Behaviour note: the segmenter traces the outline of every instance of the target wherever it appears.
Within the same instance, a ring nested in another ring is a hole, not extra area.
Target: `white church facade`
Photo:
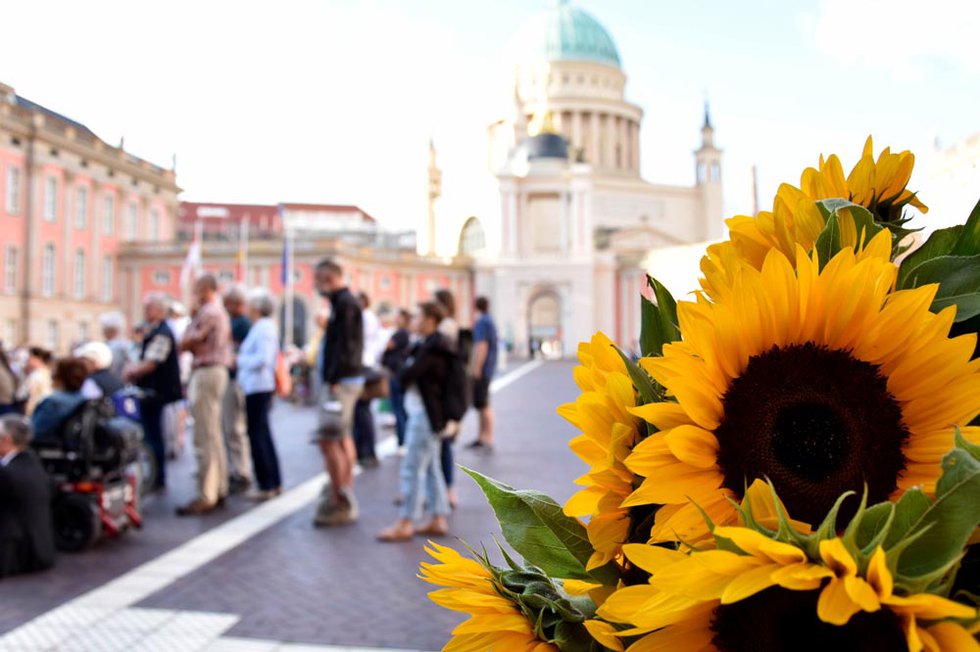
[[[644,261],[657,249],[720,238],[723,230],[721,151],[715,146],[713,128],[706,108],[700,148],[694,154],[696,185],[682,186],[655,184],[640,177],[640,132],[644,110],[626,99],[626,78],[615,42],[598,21],[581,9],[561,0],[530,23],[525,34],[532,46],[527,59],[516,70],[512,113],[488,127],[489,164],[499,192],[499,205],[463,215],[441,215],[436,201],[443,190],[433,150],[430,163],[428,246],[422,242],[423,253],[433,253],[435,230],[452,229],[459,233],[459,255],[473,259],[475,294],[489,297],[501,334],[519,356],[540,352],[555,356],[573,356],[577,345],[600,329],[627,349],[635,349],[640,329],[639,294],[645,291]]]

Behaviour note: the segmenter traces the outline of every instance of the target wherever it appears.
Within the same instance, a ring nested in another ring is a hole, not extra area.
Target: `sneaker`
[[[364,469],[375,469],[379,467],[380,463],[377,457],[369,457],[358,460],[358,464]]]
[[[343,489],[341,494],[348,504],[348,508],[347,511],[352,521],[357,520],[359,516],[359,505],[357,500],[352,491],[347,489]]]
[[[218,508],[217,504],[209,503],[199,498],[184,505],[180,506],[176,509],[177,516],[195,516],[208,514]]]
[[[314,527],[330,527],[351,524],[357,520],[356,504],[345,508],[335,505],[331,500],[327,499],[321,502],[314,517],[313,522]]]
[[[230,494],[236,494],[245,493],[251,486],[251,481],[243,476],[235,474],[229,477],[229,481],[228,485]]]

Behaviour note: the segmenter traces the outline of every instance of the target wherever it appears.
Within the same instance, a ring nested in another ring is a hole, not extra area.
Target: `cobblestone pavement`
[[[414,576],[423,554],[421,539],[405,544],[378,544],[374,534],[394,519],[398,460],[389,456],[378,469],[363,472],[356,485],[363,515],[358,525],[336,530],[316,530],[310,526],[313,506],[300,495],[288,514],[266,529],[218,544],[223,554],[205,564],[161,582],[162,588],[135,603],[125,603],[129,619],[162,623],[167,618],[198,618],[205,626],[220,625],[220,649],[291,650],[282,643],[433,650],[441,648],[460,617],[435,606],[425,597],[429,587]],[[192,461],[186,458],[176,465],[172,485],[181,489],[146,505],[147,529],[79,555],[62,556],[56,569],[42,575],[0,582],[0,633],[8,631],[153,559],[205,533],[224,533],[248,507],[238,500],[225,513],[199,520],[176,519],[172,507],[190,496]],[[563,502],[574,490],[572,482],[583,469],[566,447],[574,430],[554,413],[557,405],[576,396],[569,363],[548,363],[519,378],[496,393],[498,444],[493,454],[479,453],[457,446],[457,461],[515,486],[543,490]],[[288,487],[294,487],[323,471],[319,456],[307,438],[314,420],[310,411],[279,405],[273,422]],[[457,478],[461,505],[451,518],[451,534],[472,544],[489,543],[497,528],[490,509],[474,484],[466,476]],[[460,441],[464,444],[474,437],[475,420],[471,414]],[[315,481],[291,493],[311,497],[320,483]],[[97,646],[85,649],[134,649],[122,644],[113,647]],[[99,604],[95,593],[85,605]],[[110,603],[118,593],[104,593]],[[27,649],[53,649],[39,645]]]

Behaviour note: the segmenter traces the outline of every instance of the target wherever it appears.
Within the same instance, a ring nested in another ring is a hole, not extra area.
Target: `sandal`
[[[392,526],[378,533],[377,540],[383,542],[402,542],[412,540],[417,531],[411,529],[407,530],[402,529],[398,526]]]
[[[415,534],[419,535],[441,537],[447,536],[449,533],[448,527],[444,528],[436,527],[430,524],[422,528],[415,530]]]

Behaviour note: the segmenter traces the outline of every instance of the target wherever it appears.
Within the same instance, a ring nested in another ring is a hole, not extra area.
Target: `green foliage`
[[[650,375],[624,352],[617,347],[616,350],[623,361],[636,390],[638,399],[637,404],[642,405],[655,402],[659,402],[664,401],[663,390]]]
[[[918,249],[907,256],[900,266],[897,285],[899,289],[908,289],[939,282],[940,286],[931,308],[935,313],[951,305],[957,307],[956,322],[962,322],[980,314],[980,202],[978,202],[966,223],[937,231]]]
[[[645,297],[641,297],[641,327],[640,342],[641,356],[660,356],[664,345],[671,342],[680,340],[680,332],[677,315],[676,302],[666,287],[648,274],[647,282],[653,291],[655,301],[651,301]]]
[[[841,239],[842,235],[841,219],[848,216],[852,218],[862,246],[867,244],[875,236],[885,228],[876,222],[873,214],[863,207],[842,199],[828,199],[816,202],[818,207],[825,218],[825,226],[816,240],[814,247],[817,252],[821,270],[843,247]]]
[[[518,490],[472,470],[462,467],[481,487],[495,513],[505,539],[528,563],[540,568],[551,577],[565,579],[576,579],[612,583],[618,579],[615,569],[605,567],[588,572],[586,566],[594,550],[580,521],[564,514],[561,506],[551,498],[540,492],[525,490]]]

